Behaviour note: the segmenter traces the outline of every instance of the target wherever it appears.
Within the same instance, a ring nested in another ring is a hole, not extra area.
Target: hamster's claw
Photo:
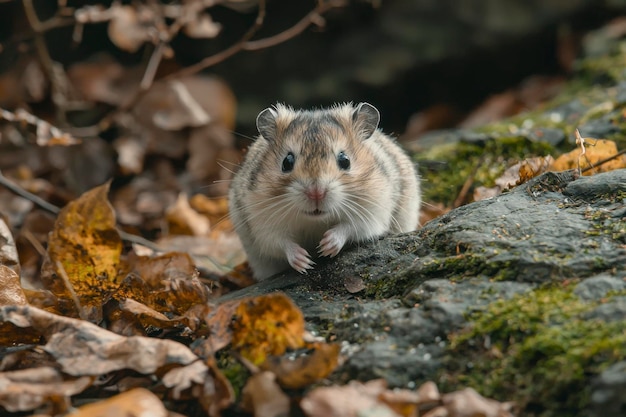
[[[346,236],[338,229],[330,229],[324,233],[322,240],[320,241],[318,253],[322,256],[326,256],[335,257],[342,249],[346,242]]]
[[[287,259],[292,268],[302,274],[307,273],[307,270],[312,269],[315,264],[311,259],[309,253],[303,248],[296,244],[286,251]]]

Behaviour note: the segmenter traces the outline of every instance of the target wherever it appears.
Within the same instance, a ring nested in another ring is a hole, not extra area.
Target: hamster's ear
[[[370,138],[372,135],[378,127],[380,116],[379,111],[375,107],[368,103],[363,102],[358,105],[354,111],[352,118],[357,129],[362,133],[364,138]]]
[[[276,136],[276,120],[278,113],[273,108],[267,108],[258,114],[256,121],[256,125],[259,132],[265,140],[274,140]]]

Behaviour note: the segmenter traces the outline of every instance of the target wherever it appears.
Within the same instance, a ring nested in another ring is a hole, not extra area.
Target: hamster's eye
[[[348,170],[350,167],[350,159],[343,151],[338,154],[337,158],[337,162],[340,169],[344,170]]]
[[[295,162],[295,157],[293,153],[289,152],[285,158],[283,159],[282,166],[282,172],[288,173],[287,172],[292,172]]]

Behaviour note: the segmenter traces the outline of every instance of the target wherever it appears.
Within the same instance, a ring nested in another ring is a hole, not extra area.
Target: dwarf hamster
[[[262,111],[255,120],[260,136],[250,147],[243,163],[234,177],[229,194],[231,219],[247,253],[249,264],[258,281],[291,267],[304,274],[315,264],[310,253],[333,257],[349,242],[365,242],[385,234],[413,231],[417,226],[421,197],[419,179],[412,161],[396,142],[378,129],[380,115],[375,107],[367,103],[338,105],[325,109],[308,111],[296,110],[280,104]]]

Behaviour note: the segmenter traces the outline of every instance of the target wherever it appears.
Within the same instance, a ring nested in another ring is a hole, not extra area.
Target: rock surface
[[[518,296],[531,297],[553,289],[571,298],[578,309],[566,318],[572,323],[617,323],[622,333],[614,336],[626,338],[626,169],[577,179],[574,172],[547,173],[498,197],[463,206],[425,225],[415,233],[385,238],[372,244],[348,249],[331,262],[324,262],[305,277],[291,271],[228,296],[241,297],[280,290],[292,297],[302,310],[311,330],[342,343],[348,359],[333,378],[339,381],[384,377],[393,385],[406,387],[432,379],[449,388],[461,388],[464,374],[480,367],[480,361],[499,361],[492,348],[512,357],[516,352],[497,339],[502,329],[482,332],[480,321],[495,304]],[[488,386],[474,388],[505,400],[515,400],[528,410],[569,415],[579,407],[591,407],[597,414],[621,406],[614,402],[625,396],[623,381],[612,377],[608,366],[626,358],[625,344],[615,351],[599,349],[595,354],[604,355],[600,362],[582,358],[580,366],[586,374],[573,385],[595,383],[592,396],[589,390],[579,403],[551,397],[539,404],[523,389],[498,390]],[[538,331],[527,329],[528,336],[541,336],[541,332],[559,328],[563,321],[555,314],[544,323],[548,328]],[[348,292],[356,280],[362,280],[364,289],[354,294]],[[543,390],[541,381],[536,381],[536,390]],[[465,340],[454,335],[467,335],[474,332]]]

